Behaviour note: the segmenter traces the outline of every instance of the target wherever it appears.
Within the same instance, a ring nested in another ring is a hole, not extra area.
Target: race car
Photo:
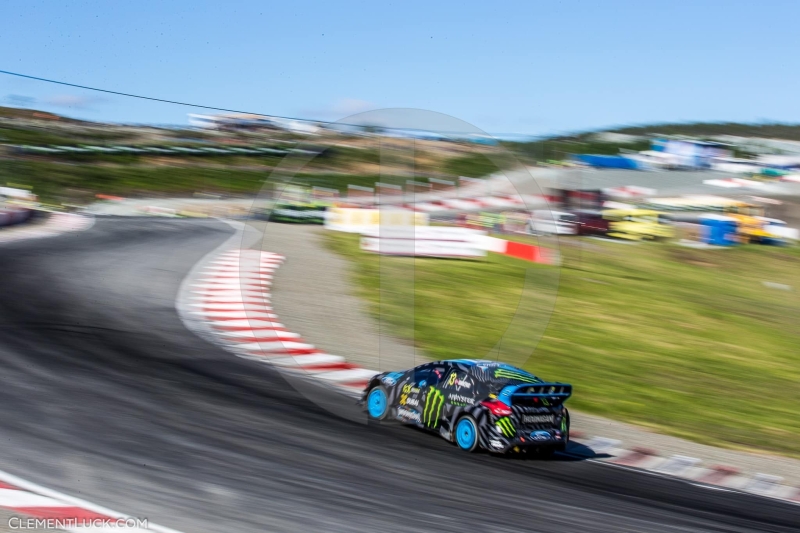
[[[471,452],[481,449],[496,453],[536,451],[543,456],[549,456],[558,450],[564,450],[569,443],[570,416],[563,404],[572,394],[572,385],[546,382],[526,371],[504,363],[488,360],[470,360],[460,359],[439,361],[421,365],[406,371],[381,373],[372,378],[362,394],[361,401],[371,419],[380,420],[394,419],[436,433],[466,451]]]

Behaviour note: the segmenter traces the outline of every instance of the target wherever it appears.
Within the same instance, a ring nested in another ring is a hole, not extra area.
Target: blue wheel
[[[381,421],[386,416],[388,409],[388,404],[386,392],[382,386],[380,386],[372,389],[367,396],[367,409],[370,417]]]
[[[463,450],[471,452],[477,449],[478,445],[478,432],[476,422],[471,416],[468,415],[461,418],[456,425],[455,435],[457,445]]]

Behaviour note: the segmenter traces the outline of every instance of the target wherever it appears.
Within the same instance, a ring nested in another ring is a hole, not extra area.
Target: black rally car
[[[480,448],[499,453],[536,449],[546,455],[565,448],[569,440],[569,413],[562,403],[571,395],[572,385],[546,382],[519,368],[501,362],[463,359],[427,363],[406,371],[381,373],[373,377],[365,389],[361,399],[370,417],[376,420],[393,418],[437,433],[467,451],[474,451]]]

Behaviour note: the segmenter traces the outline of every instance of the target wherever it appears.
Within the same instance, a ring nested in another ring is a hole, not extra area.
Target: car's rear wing
[[[538,407],[543,407],[559,405],[568,399],[572,393],[572,385],[561,383],[533,383],[529,384],[510,385],[503,388],[498,395],[498,399],[508,405],[512,405]]]

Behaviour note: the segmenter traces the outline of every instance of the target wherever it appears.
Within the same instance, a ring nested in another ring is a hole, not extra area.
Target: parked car
[[[576,227],[578,235],[606,235],[609,230],[609,221],[604,218],[602,212],[597,210],[584,210],[576,212]]]
[[[575,235],[577,232],[577,219],[576,215],[572,213],[546,210],[538,210],[533,212],[528,224],[528,232],[535,235],[547,234],[568,235]]]
[[[660,240],[674,237],[674,229],[666,223],[666,216],[661,212],[643,209],[613,209],[603,211],[603,217],[609,221],[609,227],[608,236],[628,240]]]
[[[269,214],[269,220],[277,222],[290,223],[315,224],[324,224],[325,212],[328,206],[325,202],[320,202],[278,201]]]

